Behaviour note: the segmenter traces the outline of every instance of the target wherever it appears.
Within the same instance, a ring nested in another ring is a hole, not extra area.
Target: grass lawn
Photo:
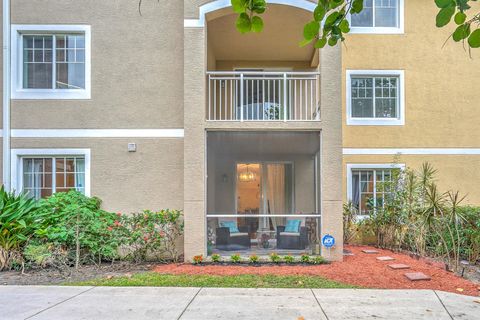
[[[81,282],[66,283],[65,285],[74,286],[139,286],[174,287],[215,287],[238,288],[357,288],[355,286],[344,284],[317,276],[309,276],[293,275],[289,276],[271,275],[243,275],[229,276],[207,275],[175,275],[161,274],[154,272],[136,274],[130,277],[116,277],[109,279],[99,279]]]

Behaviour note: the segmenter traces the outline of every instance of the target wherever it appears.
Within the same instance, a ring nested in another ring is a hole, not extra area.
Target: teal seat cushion
[[[237,223],[234,221],[223,221],[221,222],[220,223],[220,227],[228,228],[231,234],[232,233],[239,233],[239,228],[238,230]]]
[[[284,231],[286,232],[290,232],[295,233],[299,232],[301,223],[301,220],[296,220],[297,219],[293,220],[288,220]]]

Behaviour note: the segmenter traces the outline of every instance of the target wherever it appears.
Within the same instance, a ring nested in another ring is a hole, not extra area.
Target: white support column
[[[11,27],[10,22],[10,0],[3,0],[3,184],[8,192],[11,190],[11,175],[10,171],[11,163],[11,156],[10,135],[11,131],[10,116],[10,87],[11,83],[10,46],[10,37],[11,39],[10,31]]]

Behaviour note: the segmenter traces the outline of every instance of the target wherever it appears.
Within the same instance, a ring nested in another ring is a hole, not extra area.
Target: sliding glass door
[[[262,216],[255,224],[257,231],[275,231],[277,226],[283,224],[285,219],[279,216],[293,213],[293,163],[237,163],[236,204],[238,214],[261,214]]]

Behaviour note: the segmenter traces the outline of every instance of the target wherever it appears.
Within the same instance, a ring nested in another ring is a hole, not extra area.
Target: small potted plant
[[[259,262],[259,258],[258,256],[254,254],[255,255],[251,255],[249,258],[250,263],[253,264],[257,264]]]
[[[203,260],[203,255],[196,255],[195,257],[194,255],[192,262],[194,265],[198,265],[202,264],[204,259]]]
[[[213,263],[219,263],[221,259],[221,256],[218,254],[212,254],[211,259]]]
[[[306,264],[310,263],[310,259],[311,260],[309,255],[307,254],[302,254],[301,259],[300,257],[300,261],[304,264]]]
[[[270,258],[271,262],[275,263],[276,264],[280,263],[281,262],[281,258],[276,252],[270,254]]]
[[[262,233],[260,239],[260,246],[265,249],[268,249],[270,246],[270,241],[269,243],[270,237],[268,234],[264,233]]]
[[[294,257],[290,255],[287,255],[283,257],[283,260],[286,262],[284,263],[291,264],[295,263],[295,259]]]

